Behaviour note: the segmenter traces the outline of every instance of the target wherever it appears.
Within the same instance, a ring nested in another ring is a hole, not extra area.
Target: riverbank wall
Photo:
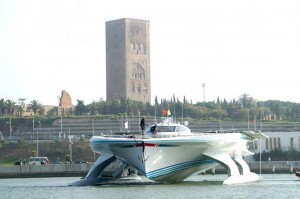
[[[0,166],[0,178],[25,177],[64,177],[81,176],[85,176],[89,170],[91,168],[92,164],[50,164],[48,165],[20,165],[4,166]]]
[[[36,177],[84,177],[88,172],[93,165],[93,163],[89,163],[87,164],[61,164],[39,165],[18,165],[4,166],[0,166],[0,178],[13,178]],[[261,173],[265,174],[274,173],[293,173],[298,170],[300,170],[300,162],[295,162],[273,161],[266,162],[248,162],[251,171],[258,174]],[[206,172],[202,174],[227,174],[226,170],[220,164],[214,168],[206,171]],[[119,163],[111,165],[105,169],[102,175],[105,176],[110,176],[112,172],[116,169]]]

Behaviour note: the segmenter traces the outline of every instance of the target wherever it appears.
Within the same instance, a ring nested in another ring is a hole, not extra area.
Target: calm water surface
[[[236,185],[223,185],[222,182],[226,179],[227,175],[200,175],[191,177],[182,183],[174,184],[154,184],[124,185],[110,185],[96,186],[74,187],[68,186],[68,184],[81,179],[78,177],[41,178],[24,178],[0,179],[0,198],[25,198],[23,199],[32,198],[99,198],[103,199],[108,198],[125,198],[134,199],[139,198],[146,199],[163,198],[167,199],[182,198],[300,198],[300,180],[294,174],[262,174],[262,181]]]

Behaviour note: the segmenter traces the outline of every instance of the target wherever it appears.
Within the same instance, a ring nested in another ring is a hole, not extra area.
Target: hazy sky
[[[205,94],[206,101],[215,100],[219,97],[227,100],[238,99],[241,94],[246,93],[258,100],[276,99],[286,101],[300,102],[300,74],[299,70],[300,62],[300,1],[278,0],[201,0],[171,1],[113,0],[107,1],[93,0],[0,0],[0,98],[10,99],[17,102],[19,98],[26,98],[27,104],[32,100],[37,100],[45,105],[58,105],[58,98],[62,90],[66,90],[71,96],[74,105],[77,99],[84,100],[86,104],[106,97],[105,22],[122,18],[133,18],[149,20],[150,24],[151,73],[152,99],[156,96],[169,99],[173,94],[182,99],[184,95],[194,102],[203,101],[203,94],[202,83],[206,83]]]

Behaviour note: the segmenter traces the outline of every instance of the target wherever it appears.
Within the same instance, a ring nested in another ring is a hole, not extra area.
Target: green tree
[[[242,94],[239,99],[239,103],[243,105],[241,106],[244,108],[250,108],[254,104],[256,100],[255,100],[247,94]]]
[[[155,96],[155,105],[156,105],[160,104],[158,102],[158,98],[159,97]]]
[[[5,114],[6,106],[6,104],[4,98],[0,99],[0,115],[3,114]]]
[[[244,108],[243,109],[239,109],[235,111],[233,115],[233,119],[239,121],[247,121],[248,119],[248,109]]]
[[[212,110],[208,113],[210,117],[214,118],[215,119],[223,118],[227,117],[228,113],[226,111],[219,108],[218,109],[214,109]]]
[[[44,115],[45,111],[45,109],[42,105],[41,108],[38,109],[38,114],[40,115]]]
[[[87,106],[88,110],[91,115],[93,116],[97,115],[98,111],[98,109],[99,103],[98,103],[94,101],[90,104],[88,105]]]
[[[66,155],[65,157],[65,161],[68,162],[72,161],[71,160],[70,155]]]
[[[77,100],[77,105],[75,107],[75,114],[78,115],[84,115],[88,113],[88,109],[86,105],[85,105],[83,100]]]
[[[21,105],[17,105],[16,107],[16,111],[18,116],[22,116],[23,114],[23,106]]]
[[[14,112],[16,107],[16,103],[11,100],[6,100],[5,103],[6,103],[7,111],[8,114],[13,115]]]
[[[33,100],[29,103],[31,104],[28,104],[27,111],[32,111],[35,115],[42,107],[42,106],[37,100]]]

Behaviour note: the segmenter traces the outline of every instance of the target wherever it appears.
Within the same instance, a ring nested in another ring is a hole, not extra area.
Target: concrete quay
[[[93,164],[92,162],[87,164],[61,164],[39,165],[18,165],[4,166],[0,166],[0,178],[26,177],[70,177],[74,176],[82,177],[86,175]],[[288,162],[284,161],[265,161],[263,162],[248,162],[251,171],[255,173],[259,174],[260,172],[264,174],[279,173],[295,173],[295,171],[300,170],[300,161],[292,161]],[[205,172],[205,174],[223,174],[227,171],[220,165],[212,169]],[[112,172],[117,168],[120,162],[116,162],[105,169],[102,176],[110,176]]]
[[[300,171],[300,161],[262,161],[261,163],[259,162],[247,162],[251,171],[257,174],[261,173],[263,174],[267,174],[286,173],[295,173],[295,171]],[[220,165],[219,165],[214,168],[205,172],[205,173],[209,173],[216,174],[226,173],[226,170]]]
[[[0,166],[0,178],[24,177],[62,177],[81,176],[85,176],[93,164],[51,164],[47,165],[18,165],[4,166]]]

